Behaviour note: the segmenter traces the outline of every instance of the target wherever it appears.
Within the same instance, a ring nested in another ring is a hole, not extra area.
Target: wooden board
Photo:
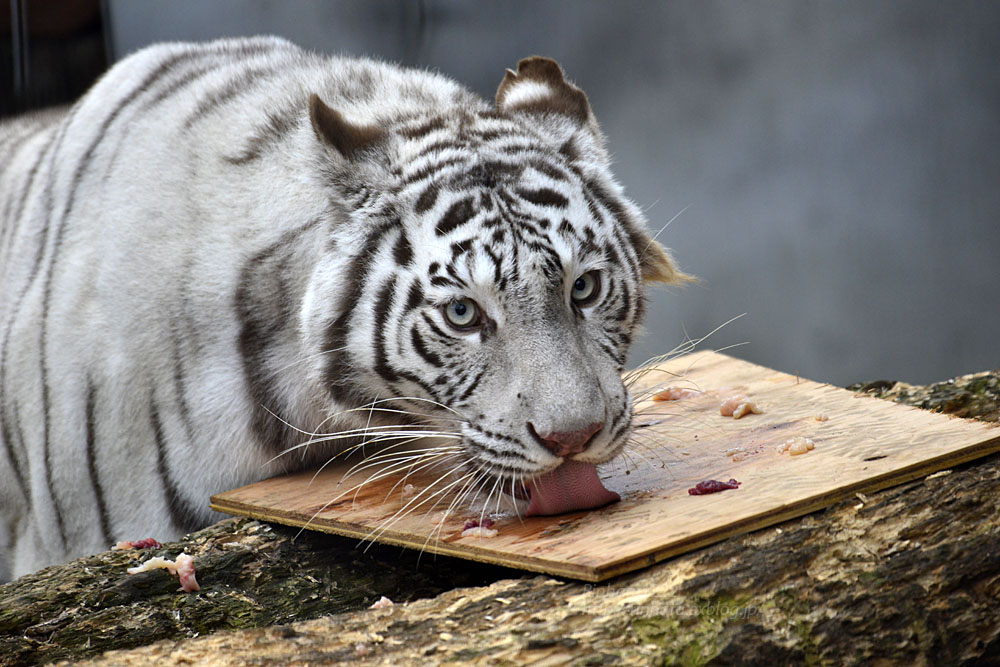
[[[494,538],[461,537],[465,522],[480,510],[455,511],[442,522],[442,506],[401,513],[419,504],[419,490],[430,482],[419,474],[389,477],[352,489],[372,472],[344,478],[350,463],[337,462],[322,470],[274,478],[213,496],[212,507],[218,511],[475,560],[590,581],[600,581],[715,542],[809,513],[860,493],[896,485],[1000,450],[1000,428],[887,402],[761,367],[714,352],[698,352],[669,361],[643,377],[632,390],[662,382],[699,390],[700,394],[678,401],[641,403],[637,408],[638,429],[629,454],[607,465],[600,475],[606,486],[621,493],[623,500],[600,510],[549,517],[520,518],[507,512],[496,523],[499,534]],[[735,391],[754,397],[766,413],[735,420],[719,415],[720,402]],[[686,490],[706,479],[727,480],[732,477],[743,483],[738,489],[702,496],[690,496]],[[814,440],[815,450],[795,458],[777,451],[779,444],[798,435]],[[746,458],[735,463],[725,450],[743,446]],[[404,497],[406,483],[412,483],[418,494]]]

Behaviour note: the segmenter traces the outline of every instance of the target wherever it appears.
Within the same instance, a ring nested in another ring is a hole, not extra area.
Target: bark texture
[[[247,520],[226,520],[155,552],[172,557],[183,548],[196,557],[201,593],[177,593],[177,580],[162,570],[128,577],[123,570],[153,553],[109,552],[48,569],[0,587],[0,665],[94,658],[93,664],[318,664],[348,661],[358,664],[564,664],[568,665],[802,663],[1000,664],[1000,455],[972,463],[694,552],[600,585],[563,581],[449,559],[378,547],[361,552],[351,540],[281,528]],[[977,374],[925,387],[883,382],[852,387],[920,407],[996,421],[1000,399],[1000,372]],[[397,601],[393,607],[366,609],[383,594]]]

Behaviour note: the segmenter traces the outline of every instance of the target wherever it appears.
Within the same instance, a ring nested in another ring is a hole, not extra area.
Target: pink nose
[[[603,428],[603,423],[594,423],[578,431],[564,432],[538,433],[529,422],[529,429],[536,435],[543,446],[555,456],[566,457],[584,451],[592,436]]]

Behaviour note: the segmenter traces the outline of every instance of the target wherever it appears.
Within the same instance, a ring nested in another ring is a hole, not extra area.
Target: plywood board
[[[623,500],[600,510],[549,517],[521,518],[511,513],[499,516],[496,538],[461,537],[466,521],[479,510],[457,510],[442,521],[441,506],[419,508],[419,491],[431,481],[419,474],[392,476],[355,487],[372,472],[344,477],[351,464],[337,462],[321,470],[274,478],[213,496],[212,507],[218,511],[496,564],[590,581],[599,581],[720,540],[812,512],[859,493],[895,485],[1000,450],[1000,428],[887,402],[710,352],[699,352],[671,360],[644,376],[632,391],[660,382],[698,390],[691,397],[676,401],[640,403],[637,408],[636,442],[625,457],[609,464],[600,474],[606,486],[620,493]],[[719,415],[720,402],[736,391],[752,396],[765,411],[736,420]],[[686,490],[706,479],[741,481],[739,489],[693,497]],[[813,439],[816,449],[795,458],[777,451],[780,444],[796,435]],[[739,446],[745,451],[737,462],[725,452]],[[416,495],[407,495],[405,484],[413,484]]]

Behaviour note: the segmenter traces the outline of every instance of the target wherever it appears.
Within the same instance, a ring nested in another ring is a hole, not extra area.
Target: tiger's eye
[[[571,297],[574,304],[581,307],[591,305],[597,298],[600,292],[600,274],[596,271],[590,271],[583,274],[574,281],[571,291]]]
[[[444,307],[444,315],[449,324],[455,328],[461,330],[466,330],[474,327],[478,325],[480,320],[480,315],[479,308],[475,302],[470,299],[464,298],[452,301]]]

